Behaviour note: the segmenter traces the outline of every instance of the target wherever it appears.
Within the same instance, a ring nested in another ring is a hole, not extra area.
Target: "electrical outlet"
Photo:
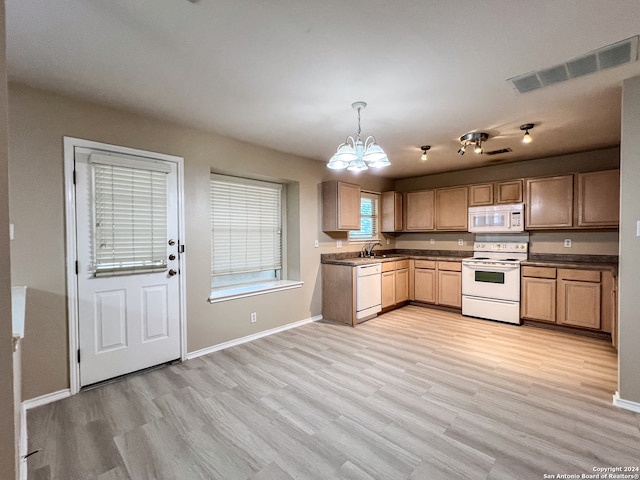
[[[319,247],[319,241],[316,239],[314,243],[314,247],[317,248]]]
[[[459,246],[463,246],[464,244],[464,243],[463,239],[458,239],[458,244]]]
[[[432,245],[435,244],[435,241],[432,237],[430,240],[430,244]]]
[[[572,240],[570,239],[565,239],[564,242],[564,247],[567,248],[571,248],[572,246]]]
[[[390,244],[390,240],[388,237],[386,240],[386,244],[389,245]]]
[[[257,316],[256,312],[251,312],[250,317],[251,323],[256,323],[257,321]]]
[[[342,240],[337,240],[336,244],[337,248],[341,248],[342,246]]]

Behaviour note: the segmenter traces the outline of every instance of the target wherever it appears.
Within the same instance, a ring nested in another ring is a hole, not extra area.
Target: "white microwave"
[[[510,204],[487,206],[469,207],[468,212],[468,231],[475,233],[515,233],[524,231],[524,203]]]

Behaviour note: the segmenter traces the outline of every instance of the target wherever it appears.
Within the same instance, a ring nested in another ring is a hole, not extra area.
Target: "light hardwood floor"
[[[29,458],[29,480],[84,480],[313,479],[334,480],[544,479],[544,474],[592,474],[594,467],[640,466],[640,415],[611,406],[616,387],[617,365],[615,352],[605,341],[573,335],[466,318],[456,314],[410,306],[383,315],[356,328],[318,322],[189,361],[125,379],[28,412],[29,448],[43,450]]]

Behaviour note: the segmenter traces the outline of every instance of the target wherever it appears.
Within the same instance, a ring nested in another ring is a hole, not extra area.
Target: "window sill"
[[[303,281],[279,280],[278,281],[264,282],[254,284],[240,285],[219,288],[212,290],[209,299],[209,303],[215,303],[252,296],[298,288],[303,285]]]

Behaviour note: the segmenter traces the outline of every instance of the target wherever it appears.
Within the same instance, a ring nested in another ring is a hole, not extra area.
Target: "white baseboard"
[[[617,390],[613,397],[613,405],[618,407],[638,413],[640,413],[640,403],[627,400],[621,399]]]
[[[211,353],[256,340],[260,338],[294,328],[317,321],[322,320],[322,315],[318,315],[310,318],[305,319],[282,326],[267,330],[257,333],[226,342],[209,347],[192,352],[187,353],[186,358],[191,359],[196,358]]]
[[[22,402],[24,409],[27,410],[51,403],[71,396],[71,392],[69,388],[65,389],[54,392],[30,399]]]

